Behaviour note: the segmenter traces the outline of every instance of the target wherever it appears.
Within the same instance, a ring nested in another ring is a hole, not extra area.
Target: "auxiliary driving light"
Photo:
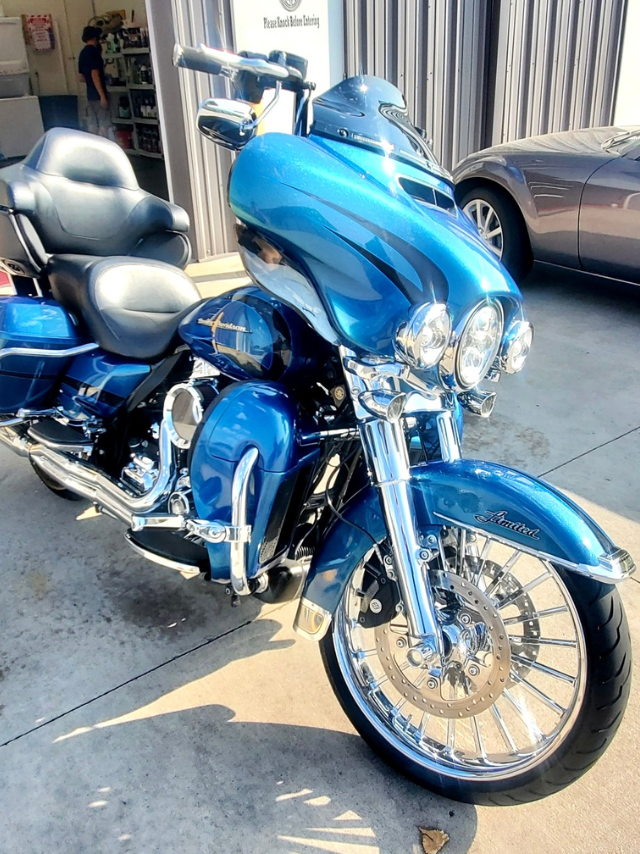
[[[518,321],[513,324],[504,338],[500,359],[500,366],[505,372],[510,374],[518,372],[522,369],[530,351],[533,339],[533,326],[527,321]]]

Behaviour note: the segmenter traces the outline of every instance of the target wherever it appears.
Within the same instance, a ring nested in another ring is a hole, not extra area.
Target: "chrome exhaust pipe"
[[[20,456],[28,457],[30,449],[32,445],[28,438],[21,435],[11,426],[0,426],[0,441],[11,449],[15,453]],[[21,423],[23,419],[16,419],[13,423]]]
[[[130,527],[133,523],[133,517],[147,513],[155,508],[171,486],[174,474],[172,445],[167,427],[164,421],[160,425],[159,440],[159,474],[154,484],[145,494],[137,496],[126,491],[108,476],[89,464],[41,445],[33,444],[27,452],[35,464],[44,472],[65,487],[91,501]]]

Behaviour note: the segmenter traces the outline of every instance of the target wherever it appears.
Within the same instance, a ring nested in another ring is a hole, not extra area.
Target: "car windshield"
[[[395,86],[379,78],[367,76],[359,76],[346,79],[313,101],[313,111],[314,121],[310,133],[336,139],[423,167],[447,177],[448,173],[440,167],[422,131],[414,126],[410,120],[404,98]]]
[[[602,144],[602,148],[607,151],[612,150],[621,155],[625,155],[631,150],[637,147],[640,143],[640,127],[635,129],[623,132],[615,135],[606,140]]]

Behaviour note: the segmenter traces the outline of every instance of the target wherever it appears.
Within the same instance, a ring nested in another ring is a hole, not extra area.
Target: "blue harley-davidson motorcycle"
[[[455,204],[451,182],[412,123],[399,90],[373,76],[347,79],[311,103],[305,60],[287,54],[239,56],[209,48],[176,48],[175,64],[230,79],[236,98],[208,98],[197,115],[200,131],[218,144],[238,152],[228,190],[242,259],[255,285],[203,301],[182,269],[190,256],[185,212],[140,190],[124,152],[107,140],[68,130],[50,130],[22,163],[0,171],[0,259],[15,277],[19,295],[0,298],[0,439],[29,460],[41,480],[60,497],[83,497],[124,523],[130,547],[154,562],[228,586],[233,601],[250,594],[272,602],[301,596],[295,622],[299,634],[320,642],[327,673],[346,714],[374,750],[412,779],[453,798],[486,803],[517,803],[551,794],[579,777],[607,748],[620,722],[628,698],[631,662],[627,625],[615,584],[633,572],[633,563],[582,510],[549,485],[521,472],[461,456],[462,411],[488,416],[496,394],[478,386],[522,369],[533,338],[518,288]],[[260,123],[284,89],[295,97],[295,133],[257,133]],[[254,109],[267,89],[272,99],[259,117]]]

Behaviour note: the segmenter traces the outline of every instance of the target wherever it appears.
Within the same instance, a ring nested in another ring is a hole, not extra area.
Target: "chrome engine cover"
[[[203,382],[197,383],[188,382],[178,384],[172,387],[165,397],[163,408],[163,417],[166,424],[170,440],[177,448],[185,450],[190,448],[197,428],[202,420],[205,410],[217,393],[215,386],[209,382]]]

